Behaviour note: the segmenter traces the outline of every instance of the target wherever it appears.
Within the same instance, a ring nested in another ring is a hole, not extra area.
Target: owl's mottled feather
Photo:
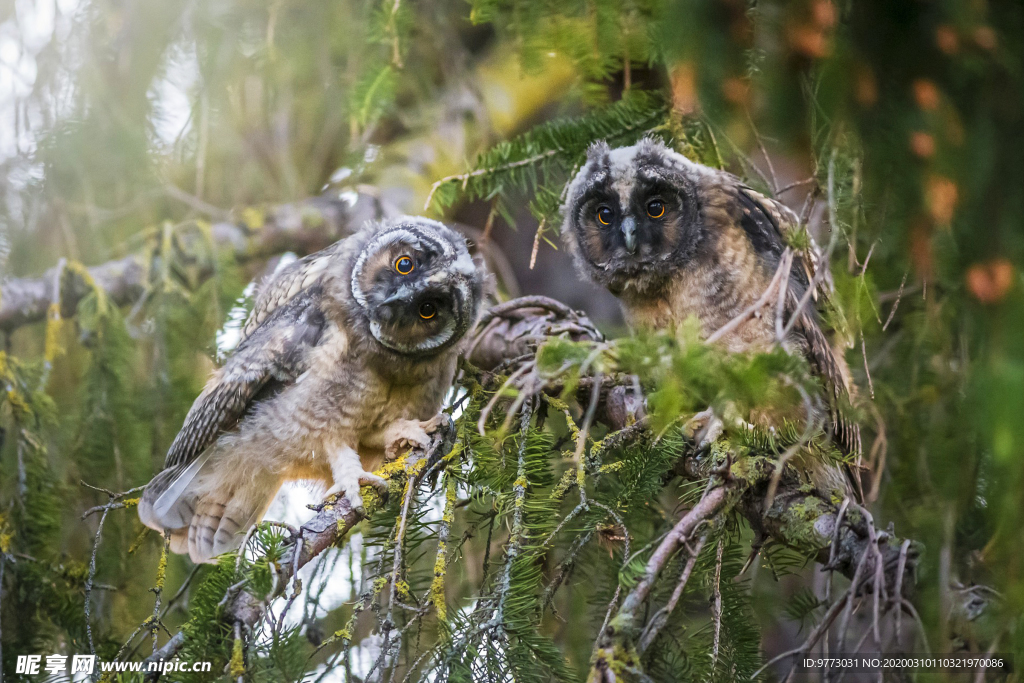
[[[250,336],[265,320],[281,306],[290,301],[297,295],[320,281],[325,271],[342,249],[346,241],[342,240],[322,250],[291,263],[272,275],[260,288],[255,304],[243,328],[243,338]]]
[[[232,430],[254,402],[272,397],[284,386],[292,383],[309,368],[310,351],[320,340],[326,321],[321,307],[322,287],[318,284],[301,291],[272,309],[270,314],[244,338],[222,368],[216,372],[194,403],[167,454],[165,467],[180,467],[194,461],[221,433]]]
[[[760,299],[772,280],[799,220],[788,207],[755,191],[729,173],[695,163],[654,140],[646,139],[634,146],[614,149],[601,142],[590,148],[587,161],[569,187],[564,212],[563,235],[580,271],[620,297],[628,321],[635,327],[662,328],[677,324],[693,314],[699,321],[706,337],[721,329]],[[834,436],[841,449],[852,454],[861,452],[859,429],[843,412],[842,405],[849,399],[850,385],[845,363],[824,331],[817,306],[828,300],[830,283],[822,261],[812,240],[809,248],[795,251],[783,301],[784,324],[795,318],[791,332],[782,343],[805,356],[826,387]],[[720,343],[735,352],[766,350],[777,342],[774,303],[720,335]],[[802,308],[798,303],[812,285],[815,289]]]

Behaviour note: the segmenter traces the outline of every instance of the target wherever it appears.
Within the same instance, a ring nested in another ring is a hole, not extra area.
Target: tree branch
[[[219,222],[211,225],[210,234],[215,249],[230,251],[236,259],[243,262],[287,251],[294,251],[302,254],[311,253],[354,231],[367,220],[380,218],[391,212],[371,195],[359,193],[353,203],[324,196],[276,206],[245,220]],[[0,288],[0,331],[8,333],[23,325],[43,320],[51,303],[58,300],[55,289],[60,286],[61,307],[65,311],[73,311],[79,300],[90,291],[84,282],[68,282],[62,275],[63,266],[58,265],[37,278],[16,278],[4,282]],[[145,290],[150,270],[145,253],[137,253],[86,269],[89,276],[117,305],[125,305],[136,301]]]

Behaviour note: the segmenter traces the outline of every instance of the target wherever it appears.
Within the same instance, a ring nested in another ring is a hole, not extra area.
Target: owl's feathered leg
[[[195,512],[188,529],[188,552],[192,560],[197,563],[210,562],[214,557],[237,548],[244,533],[262,517],[281,484],[281,478],[267,473],[259,473],[251,478],[247,478],[242,485],[235,488],[204,486],[204,494],[196,501]]]
[[[361,458],[355,450],[348,446],[343,446],[334,450],[330,457],[330,462],[333,484],[327,492],[327,496],[339,493],[343,494],[349,501],[353,509],[362,511],[363,505],[360,490],[361,485],[370,485],[374,486],[383,492],[387,491],[388,485],[387,480],[363,469]]]

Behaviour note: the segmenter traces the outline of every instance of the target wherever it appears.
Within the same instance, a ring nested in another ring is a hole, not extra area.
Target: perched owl
[[[244,338],[222,368],[215,373],[193,405],[167,455],[165,467],[146,488],[138,508],[141,520],[149,527],[170,533],[172,550],[201,563],[238,546],[242,533],[261,518],[284,480],[319,480],[360,507],[360,484],[387,486],[363,464],[411,445],[426,445],[453,377],[462,338],[478,318],[484,278],[483,267],[472,259],[462,236],[441,224],[427,219],[407,217],[367,228],[281,270],[266,283],[244,328]]]
[[[563,236],[582,275],[608,288],[620,300],[631,327],[664,328],[695,315],[707,338],[756,302],[768,288],[786,246],[783,237],[799,223],[789,208],[750,189],[733,175],[692,162],[656,140],[645,139],[633,146],[613,149],[601,141],[590,148],[586,162],[568,188],[564,208]],[[847,366],[822,330],[813,299],[802,307],[785,345],[804,355],[829,391],[832,428],[838,445],[847,453],[860,452],[860,430],[841,413],[839,406],[849,394]],[[733,352],[766,350],[776,341],[776,299],[718,340]],[[795,256],[788,280],[784,311],[787,324],[810,285],[817,259],[813,248]],[[824,297],[826,289],[819,282],[814,300]]]

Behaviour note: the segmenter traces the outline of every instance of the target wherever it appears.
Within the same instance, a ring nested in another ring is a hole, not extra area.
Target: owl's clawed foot
[[[337,477],[335,483],[327,492],[325,499],[340,497],[347,499],[352,509],[360,514],[365,514],[365,506],[359,489],[365,485],[373,486],[383,498],[387,496],[389,486],[387,480],[373,473],[359,470],[354,470],[340,477],[340,482]]]
[[[684,433],[691,437],[695,445],[695,450],[698,454],[706,449],[721,436],[724,430],[724,425],[722,421],[715,413],[711,407],[694,415],[684,426]]]
[[[452,419],[444,413],[440,413],[428,421],[406,420],[398,420],[389,427],[385,433],[385,456],[387,460],[391,461],[412,450],[428,451],[432,443],[432,436],[441,427],[449,427]]]

